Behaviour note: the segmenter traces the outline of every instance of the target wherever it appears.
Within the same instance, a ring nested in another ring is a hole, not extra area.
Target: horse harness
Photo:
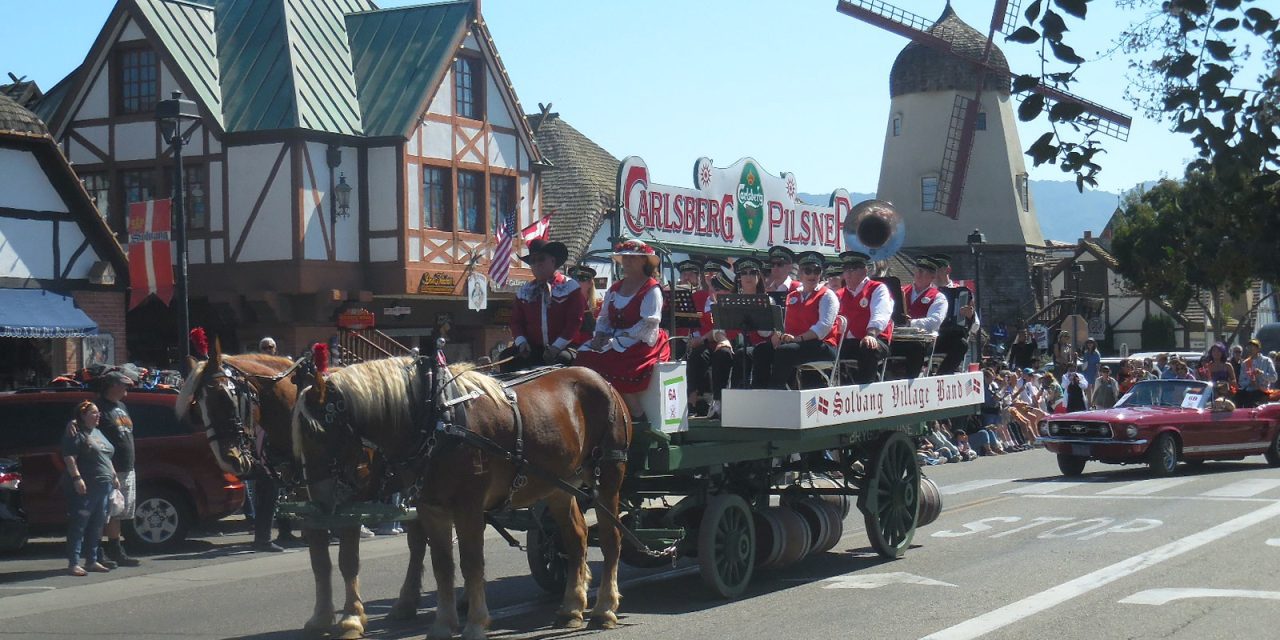
[[[209,377],[214,380],[223,379],[231,383],[229,389],[236,405],[236,413],[230,420],[235,432],[236,444],[241,450],[255,453],[254,459],[259,462],[260,469],[277,483],[291,490],[300,484],[287,478],[282,474],[274,461],[287,460],[289,456],[280,456],[266,439],[266,433],[256,421],[254,408],[260,408],[260,398],[254,386],[248,379],[248,374],[233,365],[224,364]],[[276,375],[264,378],[273,383],[290,375],[300,366],[300,362],[295,362],[290,368]],[[206,436],[211,439],[219,439],[216,430],[211,426],[206,428]]]

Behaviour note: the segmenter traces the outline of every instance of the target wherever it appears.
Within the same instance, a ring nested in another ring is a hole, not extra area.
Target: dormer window
[[[484,100],[483,89],[484,83],[482,62],[478,59],[473,57],[460,55],[455,59],[454,67],[455,112],[457,116],[478,120],[482,119],[484,111]]]
[[[117,73],[116,84],[117,108],[119,115],[148,113],[154,112],[159,93],[159,64],[155,51],[148,48],[127,48],[117,52]]]

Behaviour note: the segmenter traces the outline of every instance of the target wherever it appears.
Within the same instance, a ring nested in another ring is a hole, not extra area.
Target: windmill
[[[954,220],[958,219],[980,114],[981,98],[990,76],[1008,72],[993,63],[994,37],[997,32],[1010,34],[1017,17],[1021,0],[996,0],[988,33],[980,54],[954,47],[952,41],[930,31],[936,23],[880,0],[838,0],[836,11],[907,38],[916,43],[971,64],[979,71],[973,97],[957,94],[952,108],[941,161],[933,210]],[[1123,141],[1127,141],[1131,120],[1129,116],[1037,81],[1034,85],[1023,89],[1044,99],[1046,109],[1060,103],[1073,105],[1071,121],[1077,126]],[[946,17],[951,10],[948,1]]]

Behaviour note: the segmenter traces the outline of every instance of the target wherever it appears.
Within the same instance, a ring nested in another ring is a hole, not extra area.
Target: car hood
[[[1167,421],[1170,416],[1192,414],[1200,410],[1177,407],[1162,407],[1151,406],[1147,407],[1127,407],[1111,409],[1079,412],[1050,416],[1051,421],[1091,421],[1120,422],[1137,424],[1158,423]]]

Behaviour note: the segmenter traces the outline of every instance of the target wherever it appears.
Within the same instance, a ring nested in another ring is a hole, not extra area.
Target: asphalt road
[[[747,594],[734,602],[710,598],[692,564],[649,571],[624,568],[621,629],[568,632],[548,627],[557,599],[542,593],[529,577],[524,557],[491,534],[488,549],[489,601],[494,617],[492,638],[554,638],[600,634],[612,638],[924,638],[954,640],[966,638],[1233,638],[1280,638],[1280,580],[1280,469],[1269,468],[1260,456],[1236,463],[1216,463],[1153,481],[1144,468],[1090,464],[1083,478],[1062,482],[1051,455],[1039,450],[926,469],[944,490],[945,508],[939,520],[916,533],[915,546],[902,561],[886,562],[871,553],[856,509],[846,522],[845,536],[834,550],[784,570],[757,574]],[[309,614],[314,591],[305,550],[269,555],[245,553],[246,535],[201,538],[179,553],[147,558],[143,566],[80,579],[62,575],[59,541],[49,539],[19,557],[0,560],[0,636],[31,638],[294,638]],[[362,583],[371,619],[368,638],[423,637],[435,598],[429,591],[417,622],[392,623],[384,619],[403,576],[403,539],[381,538],[364,542]]]

